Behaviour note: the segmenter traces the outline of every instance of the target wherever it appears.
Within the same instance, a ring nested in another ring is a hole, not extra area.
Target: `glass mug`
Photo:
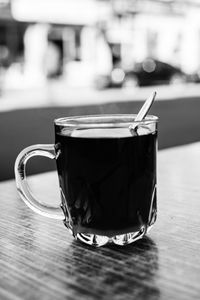
[[[157,213],[156,185],[157,126],[158,117],[149,115],[142,122],[134,122],[135,115],[122,114],[120,115],[100,115],[82,116],[59,118],[54,121],[55,131],[55,144],[35,145],[25,148],[18,156],[15,163],[15,174],[17,188],[21,197],[31,209],[45,216],[62,220],[75,238],[89,245],[100,246],[110,243],[125,245],[133,242],[144,236],[155,222]],[[26,163],[31,157],[40,155],[56,160],[61,199],[61,207],[54,207],[40,203],[30,192],[26,178]]]

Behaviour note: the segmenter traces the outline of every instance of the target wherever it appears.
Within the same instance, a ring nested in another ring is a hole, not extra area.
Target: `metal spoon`
[[[136,117],[134,121],[135,122],[136,122],[136,124],[134,123],[130,125],[129,130],[130,128],[130,130],[133,135],[137,135],[137,134],[136,130],[138,126],[137,122],[141,122],[144,119],[152,105],[155,99],[156,95],[156,91],[154,91],[147,99],[141,108]]]

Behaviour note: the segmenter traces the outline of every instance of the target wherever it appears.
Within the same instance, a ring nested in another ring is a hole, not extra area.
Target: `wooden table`
[[[154,227],[146,238],[126,247],[104,247],[95,249],[73,240],[69,233],[61,222],[43,217],[33,212],[20,200],[16,190],[14,181],[0,182],[0,299],[20,300],[47,299],[138,299],[179,299],[183,300],[200,299],[200,162],[200,143],[160,151],[158,155],[158,218]],[[30,182],[34,193],[43,194],[42,198],[48,201],[58,201],[58,192],[55,187],[57,185],[55,172],[37,175],[30,178]]]

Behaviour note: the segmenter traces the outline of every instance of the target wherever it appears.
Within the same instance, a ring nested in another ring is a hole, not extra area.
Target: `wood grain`
[[[200,219],[200,142],[189,145],[160,151],[158,155],[158,218],[154,227],[146,238],[126,247],[109,246],[95,249],[73,240],[69,233],[61,222],[43,217],[31,211],[19,198],[17,194],[14,181],[0,182],[0,299],[18,300],[49,299],[145,299],[180,299],[184,300],[200,299],[200,235],[199,231]],[[57,188],[57,178],[55,172],[32,176],[30,182],[33,192],[40,196],[43,201],[58,203],[59,199]]]

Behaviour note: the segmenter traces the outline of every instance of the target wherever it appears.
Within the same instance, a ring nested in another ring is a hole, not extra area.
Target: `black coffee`
[[[78,136],[69,136],[56,133],[56,149],[61,151],[57,159],[57,165],[61,190],[63,209],[66,215],[68,226],[76,233],[92,233],[102,235],[111,236],[136,231],[143,225],[148,226],[153,223],[152,216],[152,211],[156,211],[156,149],[157,133],[151,133],[147,135],[135,136],[131,136],[128,130],[121,129],[117,129],[117,135],[115,131],[110,128],[106,138],[101,136],[102,130],[94,132],[91,128],[90,130],[81,130]]]

